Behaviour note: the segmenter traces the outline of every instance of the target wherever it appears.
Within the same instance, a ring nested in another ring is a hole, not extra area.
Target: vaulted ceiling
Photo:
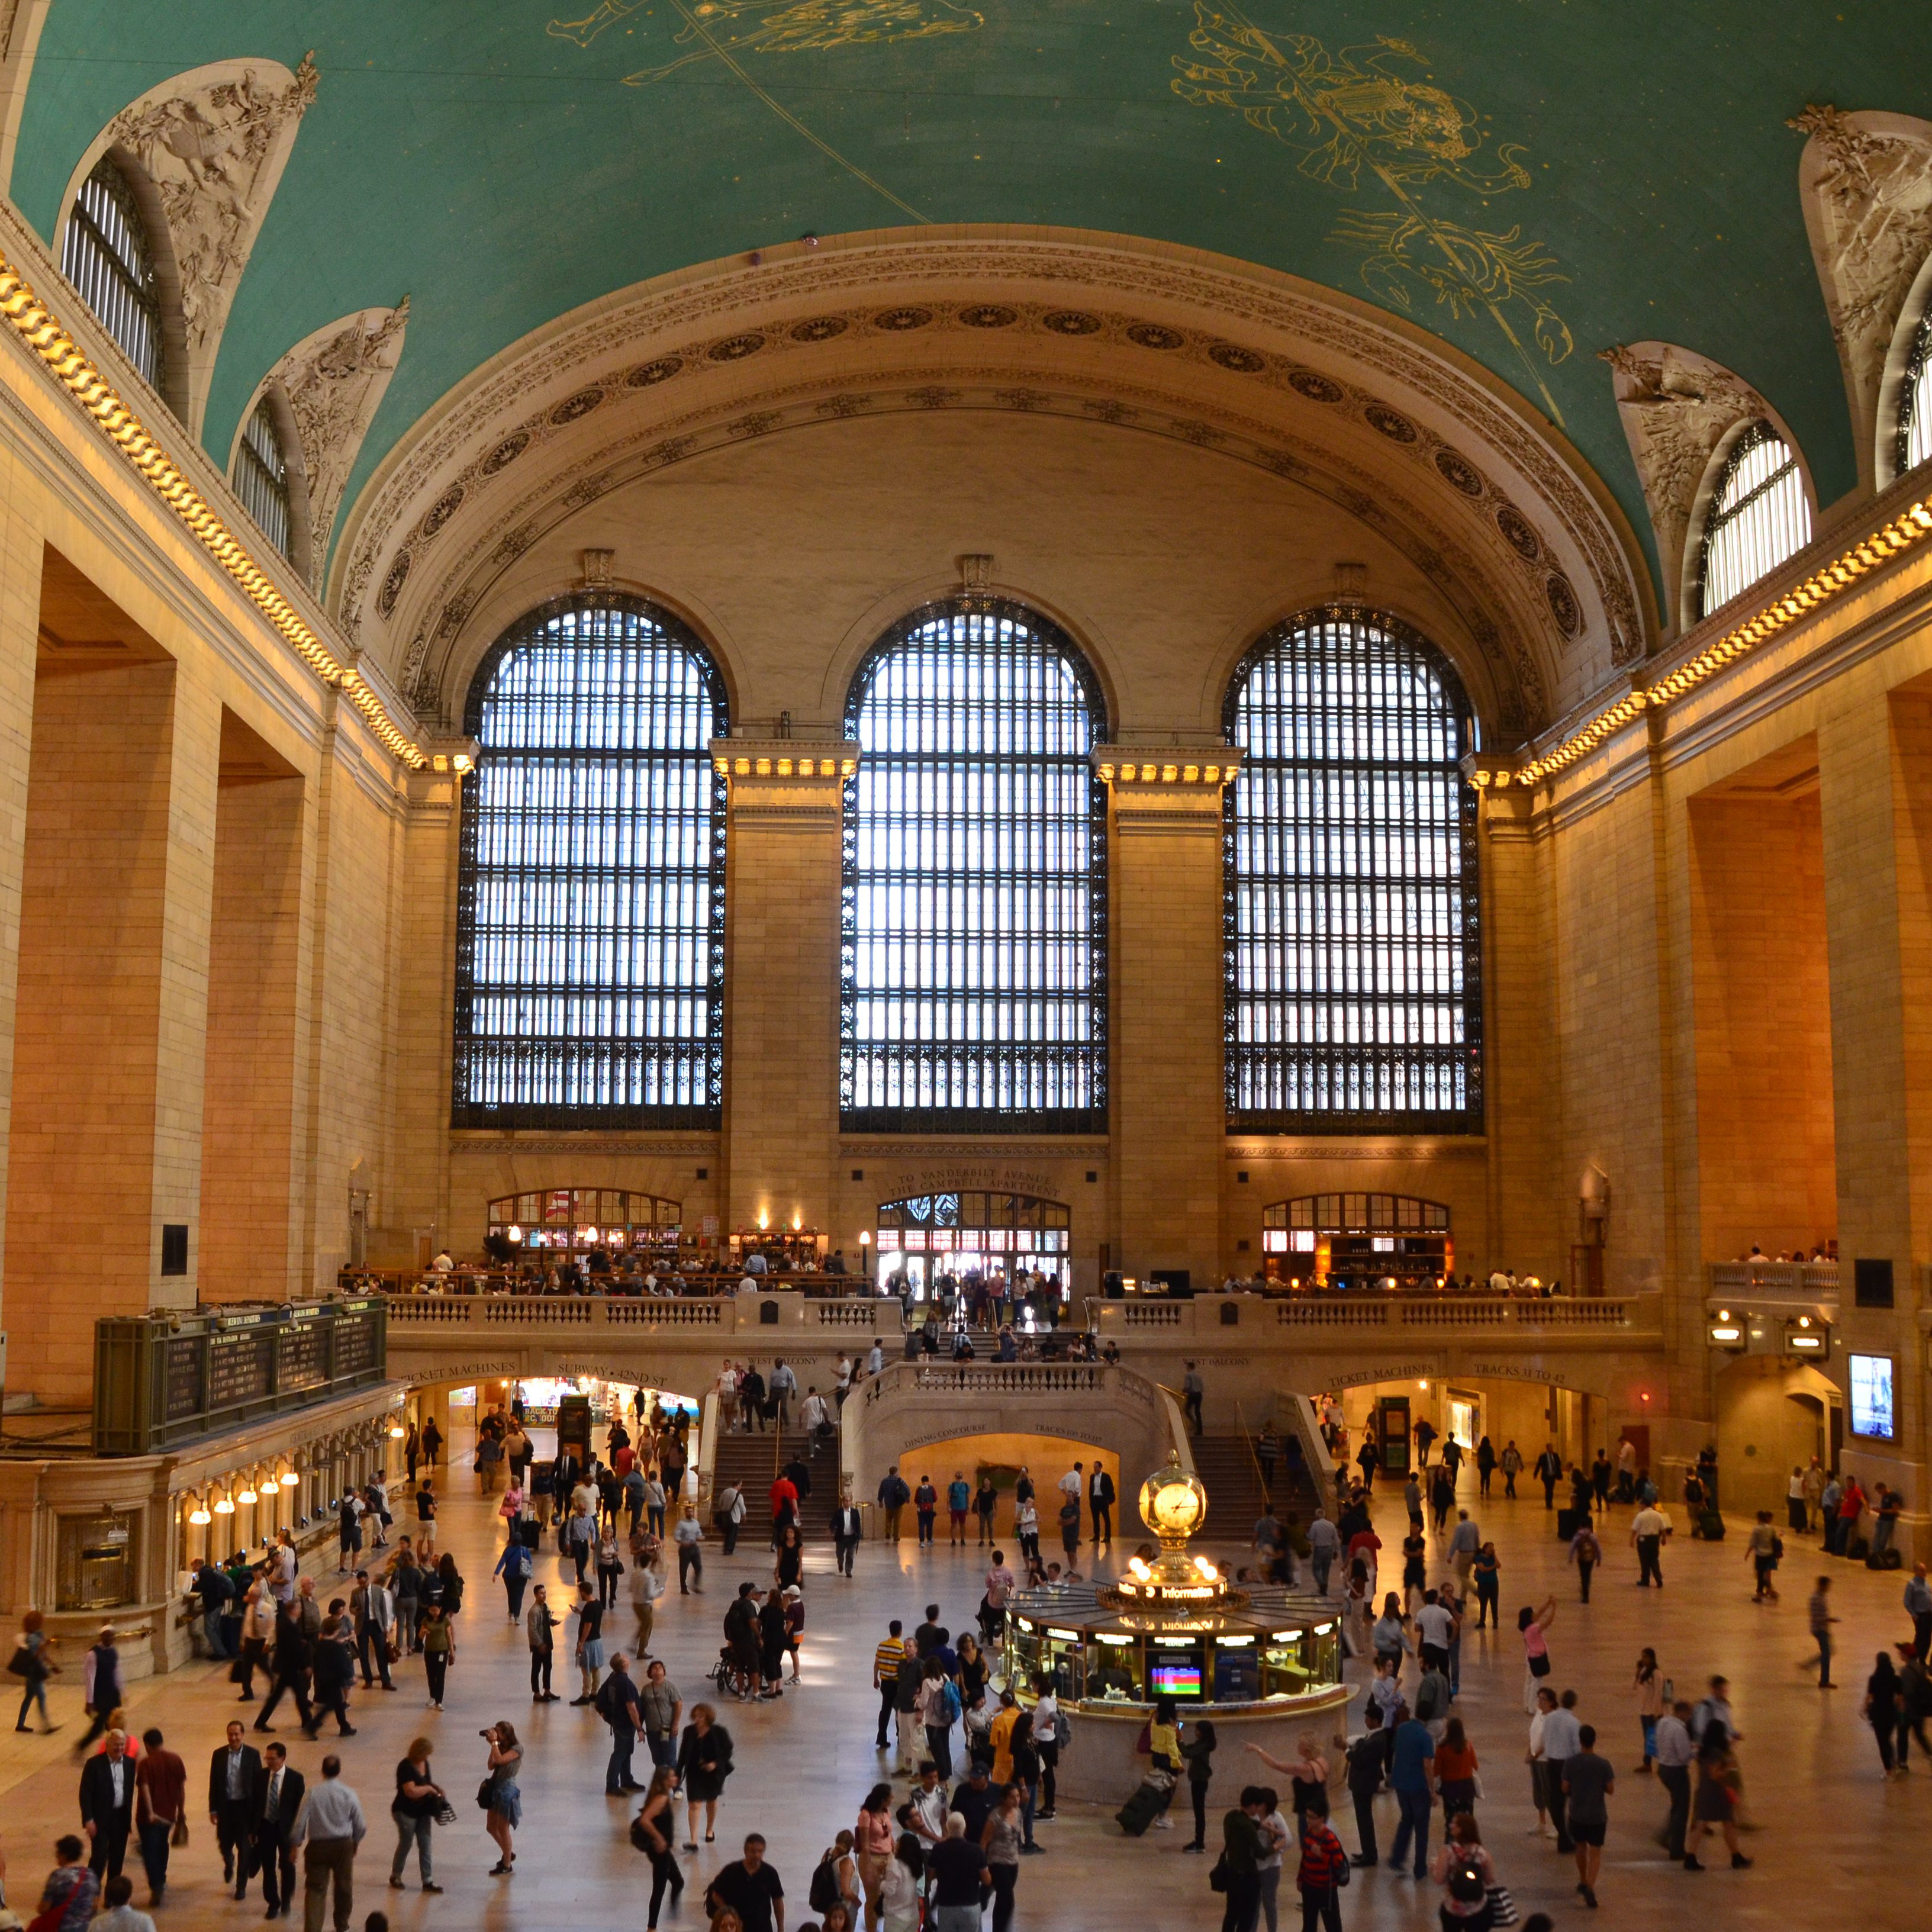
[[[168,78],[213,62],[260,58],[296,70],[311,49],[318,81],[227,314],[201,425],[206,445],[225,462],[239,413],[291,346],[340,317],[410,300],[406,345],[347,484],[346,501],[422,413],[490,358],[563,311],[655,275],[818,235],[933,222],[1052,224],[1188,244],[1321,281],[1435,330],[1562,427],[1648,537],[1644,502],[1600,351],[1630,341],[1681,343],[1742,376],[1792,428],[1825,503],[1857,483],[1858,454],[1797,188],[1802,137],[1786,124],[1810,103],[1932,116],[1932,13],[1758,0],[1385,1],[1228,0],[0,0],[0,18],[38,25],[14,148],[11,197],[51,242],[74,170],[118,112]]]

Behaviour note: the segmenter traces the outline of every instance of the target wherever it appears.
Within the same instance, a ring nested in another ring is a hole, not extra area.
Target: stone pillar
[[[1222,849],[1224,788],[1238,767],[1238,753],[1192,751],[1174,762],[1140,760],[1130,749],[1106,747],[1094,759],[1109,788],[1111,1126],[1114,1265],[1142,1277],[1154,1269],[1186,1269],[1197,1292],[1218,1286],[1222,1267],[1219,1194],[1226,1132]]]
[[[832,1166],[838,1155],[840,972],[843,782],[856,768],[858,746],[736,738],[713,743],[714,760],[728,772],[725,1016],[725,1232],[758,1225],[760,1214],[776,1228],[799,1219],[804,1226],[830,1230],[833,1212]]]
[[[1928,1544],[1928,1427],[1917,1258],[1932,1251],[1932,1095],[1924,1083],[1932,1057],[1932,1018],[1924,1000],[1932,958],[1932,702],[1922,696],[1868,691],[1851,707],[1820,720],[1817,734],[1834,1106],[1840,1297],[1832,1378],[1846,1388],[1852,1352],[1892,1358],[1897,1432],[1891,1444],[1851,1436],[1849,1409],[1843,1457],[1869,1487],[1880,1479],[1904,1490],[1909,1516],[1901,1544]],[[1856,1287],[1860,1263],[1890,1264],[1890,1306],[1876,1306],[1880,1286],[1869,1267],[1864,1306]]]
[[[22,866],[26,838],[44,544],[38,514],[38,490],[6,461],[0,463],[0,1203],[5,1201],[10,1176],[10,1113],[15,1080],[16,1002],[20,956]],[[4,1347],[0,1347],[0,1389],[13,1382]],[[4,1215],[0,1214],[0,1271],[6,1262]],[[12,1308],[10,1292],[0,1310],[0,1326]]]
[[[1562,1278],[1579,1294],[1586,1285],[1574,1280],[1569,1246],[1578,1237],[1578,1176],[1553,1172],[1559,1084],[1552,1063],[1553,927],[1548,826],[1536,821],[1532,790],[1510,783],[1507,764],[1472,758],[1465,760],[1465,776],[1476,784],[1480,803],[1478,901],[1481,910],[1485,1135],[1488,1150],[1488,1224],[1482,1246],[1456,1229],[1455,1270],[1483,1276],[1499,1265],[1544,1279]]]
[[[298,775],[232,713],[224,713],[215,832],[202,1144],[200,1286],[202,1300],[281,1299],[309,1292],[301,1264],[304,1183],[296,1179],[298,1012],[303,988],[301,955],[304,787]]]
[[[86,1402],[92,1395],[94,1319],[196,1302],[208,930],[220,706],[182,690],[172,661],[161,658],[116,668],[43,671],[35,694],[22,878],[8,1235],[15,1384],[48,1402]],[[173,1268],[164,1230],[188,1229],[184,1269]]]

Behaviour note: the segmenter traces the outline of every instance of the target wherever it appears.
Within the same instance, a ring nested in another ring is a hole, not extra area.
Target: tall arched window
[[[1902,476],[1932,458],[1932,309],[1929,309],[1918,328],[1906,370],[1900,407],[1898,460],[1898,474]]]
[[[482,748],[464,799],[460,868],[452,1124],[458,1126],[708,1125],[718,1119],[721,1094],[724,806],[706,746],[728,728],[722,681],[704,649],[675,619],[638,598],[577,596],[547,604],[513,628],[488,654],[471,685],[465,724]]]
[[[1753,424],[1734,445],[1726,460],[1706,516],[1700,556],[1700,616],[1708,616],[1767,575],[1809,542],[1811,533],[1809,503],[1796,454],[1768,422]]]
[[[1257,643],[1237,669],[1227,701],[1225,724],[1244,759],[1226,802],[1226,934],[1228,1117],[1231,1128],[1250,1131],[1476,1132],[1482,1129],[1480,975],[1474,794],[1457,768],[1473,737],[1460,683],[1440,652],[1387,618],[1336,609],[1291,620]]]
[[[262,532],[284,556],[290,554],[291,529],[288,461],[270,401],[266,396],[258,404],[244,428],[236,448],[232,479],[237,495]]]
[[[1088,754],[1105,733],[1105,704],[1092,671],[1069,639],[1036,613],[1004,600],[974,596],[924,608],[896,626],[866,658],[848,698],[847,728],[863,754],[848,788],[844,867],[841,1092],[842,1124],[853,1130],[1104,1131],[1106,1123],[1105,802]]]
[[[112,160],[105,156],[80,185],[68,221],[62,248],[62,272],[142,376],[158,391],[162,386],[162,334],[155,264],[145,220],[128,180]]]

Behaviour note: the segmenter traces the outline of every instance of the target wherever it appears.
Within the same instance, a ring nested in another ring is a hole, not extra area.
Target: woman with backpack
[[[854,1834],[843,1830],[823,1854],[810,1881],[808,1903],[812,1912],[819,1916],[824,1924],[830,1924],[830,1915],[837,1910],[844,1912],[848,1926],[857,1927],[862,1903],[858,1871],[854,1853]]]
[[[1325,1792],[1316,1794],[1299,1815],[1300,1839],[1298,1887],[1304,1906],[1304,1932],[1314,1932],[1318,1924],[1329,1932],[1342,1932],[1338,1892],[1350,1881],[1352,1865],[1340,1840],[1329,1825],[1329,1808]]]
[[[1458,1813],[1450,1822],[1445,1843],[1438,1846],[1431,1862],[1431,1875],[1444,1889],[1438,1915],[1443,1932],[1487,1932],[1495,1921],[1490,1892],[1497,1882],[1490,1857],[1482,1842],[1473,1813]]]
[[[914,1709],[926,1741],[927,1752],[943,1779],[950,1780],[952,1776],[950,1742],[952,1726],[962,1711],[958,1694],[937,1655],[926,1659]]]

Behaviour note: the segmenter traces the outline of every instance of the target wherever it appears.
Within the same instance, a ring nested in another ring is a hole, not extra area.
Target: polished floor
[[[1597,1915],[1574,1895],[1574,1867],[1530,1832],[1520,1646],[1513,1630],[1466,1642],[1460,1710],[1482,1760],[1484,1836],[1523,1912],[1549,1910],[1560,1921],[1659,1924],[1921,1925],[1924,1912],[1912,1874],[1932,1811],[1932,1766],[1915,1764],[1910,1779],[1886,1783],[1858,1706],[1876,1648],[1910,1632],[1898,1606],[1904,1578],[1828,1562],[1840,1616],[1840,1690],[1821,1692],[1800,1669],[1816,1546],[1793,1538],[1778,1605],[1755,1606],[1740,1532],[1715,1546],[1679,1540],[1666,1552],[1664,1592],[1638,1592],[1624,1511],[1613,1511],[1604,1537],[1610,1559],[1584,1607],[1538,1497],[1479,1506],[1479,1520],[1502,1556],[1506,1612],[1554,1589],[1562,1606],[1551,1635],[1556,1682],[1580,1690],[1580,1714],[1608,1738],[1618,1774]],[[624,1807],[602,1794],[605,1733],[588,1711],[530,1705],[523,1642],[488,1579],[500,1541],[494,1517],[458,1478],[442,1526],[472,1583],[446,1712],[425,1712],[420,1666],[406,1666],[396,1694],[358,1695],[344,1766],[371,1819],[358,1864],[356,1927],[372,1907],[388,1911],[392,1925],[554,1932],[643,1926],[647,1868],[626,1840]],[[802,1684],[773,1706],[722,1709],[738,1742],[738,1766],[720,1809],[718,1844],[687,1862],[696,1881],[732,1856],[746,1830],[763,1831],[789,1892],[789,1924],[801,1923],[812,1867],[878,1774],[868,1661],[890,1616],[913,1623],[935,1598],[955,1627],[968,1622],[982,1566],[974,1551],[920,1553],[908,1543],[895,1556],[868,1545],[849,1582],[814,1552]],[[1652,1838],[1665,1807],[1652,1780],[1630,1774],[1640,1754],[1629,1679],[1638,1649],[1652,1644],[1682,1695],[1718,1670],[1733,1679],[1756,1868],[1689,1875],[1666,1862]],[[1108,1929],[1126,1923],[1217,1926],[1221,1902],[1208,1888],[1208,1860],[1183,1856],[1184,1830],[1125,1840],[1104,1807],[1066,1806],[1040,1834],[1049,1852],[1022,1867],[1017,1925]],[[8,1899],[30,1913],[57,1833],[76,1828],[77,1669],[52,1693],[59,1736],[5,1736],[0,1762]],[[385,1886],[394,1834],[386,1813],[395,1760],[418,1730],[431,1735],[459,1821],[436,1836],[436,1898]],[[194,1802],[234,1697],[221,1672],[200,1664],[134,1688],[131,1726],[159,1724],[188,1760]],[[765,1574],[760,1552],[742,1547],[733,1562],[712,1552],[704,1596],[669,1598],[655,1646],[693,1702],[717,1649],[718,1622],[738,1580]],[[498,1880],[472,1794],[482,1764],[478,1727],[501,1717],[517,1723],[528,1746],[518,1873]],[[212,1831],[198,1813],[190,1846],[178,1852],[160,1924],[213,1928],[259,1921],[262,1905],[225,1898]],[[1348,1925],[1432,1925],[1438,1895],[1386,1869],[1360,1874],[1342,1900]],[[292,1719],[280,1728],[296,1766],[310,1773],[329,1745],[303,1741]],[[703,1927],[694,1887],[676,1923]],[[1391,1497],[1378,1513],[1385,1534],[1400,1505]],[[1394,1816],[1384,1796],[1384,1850]]]

